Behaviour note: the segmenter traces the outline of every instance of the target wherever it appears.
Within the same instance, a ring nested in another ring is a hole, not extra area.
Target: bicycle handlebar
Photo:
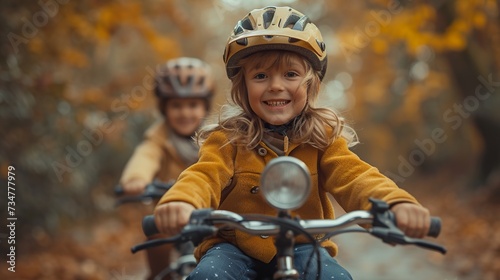
[[[143,232],[147,237],[160,233],[158,229],[154,220],[154,215],[148,215],[144,217],[142,221],[142,226]]]
[[[115,186],[114,191],[115,196],[119,197],[117,201],[116,205],[120,205],[125,203],[146,201],[154,199],[159,199],[172,187],[174,183],[173,181],[169,182],[164,182],[157,180],[152,181],[154,182],[147,184],[142,194],[134,196],[125,196],[125,192],[122,186],[120,185]]]
[[[436,238],[438,237],[441,231],[442,223],[441,218],[439,217],[434,216],[432,217],[431,217],[429,230],[427,234],[428,236]]]
[[[246,221],[244,217],[229,211],[221,210],[210,210],[210,217],[207,218],[211,224],[215,224],[219,223],[227,225],[251,234],[260,235],[273,235],[279,233],[279,226],[268,222],[254,220]],[[319,220],[300,220],[299,223],[309,234],[319,234],[353,225],[370,224],[374,220],[371,212],[359,210],[347,213],[333,220],[317,219]],[[148,215],[143,218],[142,225],[143,231],[146,237],[160,233],[154,221],[154,215]],[[426,236],[434,237],[438,237],[441,229],[441,219],[438,217],[431,217],[431,225]],[[193,215],[196,216],[197,212],[204,211],[207,209],[193,210]],[[388,212],[392,214],[391,221],[395,224],[394,213]],[[265,218],[271,218],[266,216]]]
[[[341,229],[354,225],[373,224],[369,230],[357,230],[367,232],[379,238],[385,243],[396,244],[411,244],[428,249],[439,251],[444,254],[447,250],[443,247],[426,241],[405,236],[402,231],[397,228],[394,213],[388,210],[387,205],[382,202],[371,199],[372,203],[372,211],[366,211],[360,210],[347,213],[335,219],[293,220],[288,219],[286,226],[299,227],[309,234],[324,234],[328,237],[345,232]],[[263,215],[241,215],[225,210],[200,209],[192,212],[189,224],[185,226],[180,235],[154,244],[145,243],[132,248],[132,252],[165,243],[191,241],[196,245],[205,238],[216,234],[219,227],[227,226],[254,235],[277,235],[285,220],[281,218]],[[145,235],[149,236],[158,233],[153,215],[144,217],[142,225]],[[431,217],[428,236],[437,237],[441,229],[441,219],[437,217]]]
[[[125,194],[125,192],[122,186],[120,185],[116,185],[113,190],[114,195],[118,197],[119,197]]]

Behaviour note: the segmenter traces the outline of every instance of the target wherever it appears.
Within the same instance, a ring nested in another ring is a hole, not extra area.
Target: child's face
[[[303,83],[306,73],[306,69],[300,59],[292,57],[290,66],[273,66],[267,69],[262,68],[250,69],[245,69],[244,72],[245,81],[247,88],[249,103],[252,109],[261,119],[270,124],[275,125],[285,124],[300,114],[307,102],[307,87]]]
[[[170,128],[174,130],[178,134],[184,136],[191,136],[200,126],[207,112],[205,100],[200,98],[172,98],[167,101],[165,107],[165,116]]]

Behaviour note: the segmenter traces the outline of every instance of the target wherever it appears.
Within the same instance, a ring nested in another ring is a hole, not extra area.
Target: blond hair
[[[323,150],[339,137],[344,137],[348,142],[350,147],[357,144],[357,136],[353,129],[346,125],[344,119],[332,109],[314,106],[320,92],[320,73],[314,70],[308,61],[296,53],[285,51],[264,51],[240,60],[237,66],[243,68],[232,78],[231,97],[231,102],[222,106],[217,123],[206,125],[200,129],[197,135],[199,146],[203,143],[213,131],[222,130],[228,133],[229,143],[246,146],[249,150],[255,148],[263,138],[265,132],[264,121],[255,114],[250,106],[244,75],[244,69],[262,68],[267,69],[277,66],[290,66],[293,58],[299,58],[306,70],[306,74],[302,84],[307,86],[307,102],[301,114],[295,118],[292,125],[287,134],[291,142],[309,144],[319,149]]]

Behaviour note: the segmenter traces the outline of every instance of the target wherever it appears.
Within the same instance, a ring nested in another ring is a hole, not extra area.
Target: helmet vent
[[[263,20],[264,28],[267,29],[270,25],[274,17],[275,11],[274,9],[270,9],[263,13]]]
[[[251,21],[248,17],[243,20],[242,20],[240,24],[244,29],[248,30],[252,30],[254,29]]]
[[[243,38],[236,40],[236,43],[243,46],[247,46],[248,42],[248,39],[246,38]]]
[[[300,18],[298,15],[294,14],[293,14],[289,16],[284,24],[283,28],[289,27],[287,28],[292,28]]]
[[[308,17],[307,16],[303,16],[295,23],[292,29],[300,31],[304,31],[305,27],[310,21]]]
[[[322,51],[325,51],[326,47],[324,42],[321,42],[316,39],[316,42]]]
[[[199,81],[198,80],[198,85],[203,85],[205,81],[205,77],[201,77]]]
[[[187,77],[187,80],[185,85],[192,85],[193,83],[193,76],[191,75]]]
[[[155,94],[160,98],[188,98],[193,97],[210,98],[212,94],[213,81],[209,65],[199,59],[186,57],[182,57],[176,59],[170,60],[161,68],[157,71],[159,72],[155,78]]]
[[[238,24],[235,28],[233,32],[234,32],[235,35],[237,35],[241,33],[243,33],[243,31],[244,31],[242,26],[240,25],[242,24]]]
[[[238,22],[233,31],[234,35],[237,35],[242,33],[246,30],[254,30],[252,23],[248,17],[244,19],[239,21]]]

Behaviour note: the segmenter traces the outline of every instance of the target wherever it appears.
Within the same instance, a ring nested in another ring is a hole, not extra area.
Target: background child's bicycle
[[[194,248],[193,243],[188,241],[189,242],[179,242],[175,244],[176,254],[178,257],[173,259],[168,267],[167,267],[154,277],[155,280],[168,279],[176,280],[179,279],[185,279],[196,266],[196,261],[193,254]],[[164,193],[168,191],[172,186],[174,182],[164,182],[156,180],[146,186],[142,194],[131,196],[125,195],[123,188],[119,185],[115,187],[114,192],[117,197],[116,207],[128,203],[134,203],[138,202],[146,204],[150,204],[162,197]],[[151,234],[147,236],[153,235]]]

